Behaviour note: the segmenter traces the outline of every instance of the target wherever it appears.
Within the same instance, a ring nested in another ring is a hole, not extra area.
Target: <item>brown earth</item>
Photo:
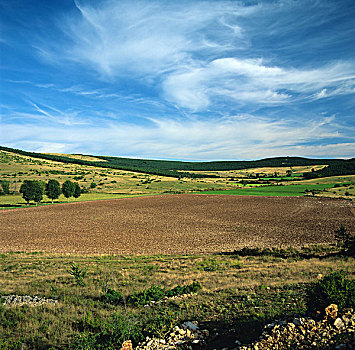
[[[355,227],[354,212],[354,205],[351,201],[300,197],[269,197],[214,195],[197,195],[185,194],[180,195],[156,196],[54,205],[2,211],[0,215],[0,251],[39,251],[63,253],[98,254],[168,254],[225,252],[246,246],[285,246],[332,242],[334,230],[342,224],[352,233]]]

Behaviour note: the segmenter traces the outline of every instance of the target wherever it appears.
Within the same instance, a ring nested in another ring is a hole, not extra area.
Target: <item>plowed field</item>
[[[354,204],[350,201],[296,197],[262,197],[207,195],[169,195],[65,204],[12,210],[0,211],[0,251],[39,251],[63,253],[112,254],[171,254],[233,251],[244,246],[260,246],[301,245],[311,243],[332,242],[334,230],[342,224],[350,231],[354,231],[355,226],[354,213]]]

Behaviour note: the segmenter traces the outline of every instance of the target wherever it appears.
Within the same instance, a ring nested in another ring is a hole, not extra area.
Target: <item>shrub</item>
[[[307,311],[312,314],[316,313],[318,311],[324,312],[324,309],[331,304],[337,304],[339,309],[350,307],[355,309],[355,280],[347,279],[344,272],[335,272],[325,276],[317,282],[310,284],[306,293],[306,297]]]
[[[116,304],[116,305],[123,302],[123,297],[121,293],[112,289],[108,288],[106,292],[101,298],[101,300],[107,303],[112,304]]]
[[[145,290],[134,293],[127,297],[127,303],[132,304],[138,306],[143,306],[153,301],[155,302],[161,300],[165,297],[170,297],[182,295],[184,294],[195,293],[202,289],[200,282],[193,282],[192,284],[183,286],[179,285],[170,290],[166,290],[165,288],[159,286],[153,285],[149,288]],[[108,303],[115,304],[123,303],[123,298],[121,293],[116,291],[112,289],[108,289],[105,293],[101,298],[101,300]]]
[[[113,350],[117,349],[118,344],[122,344],[126,340],[131,339],[135,344],[143,340],[140,323],[132,313],[116,313],[105,321],[103,321],[97,318],[90,313],[86,313],[77,323],[77,327],[80,332],[75,338],[74,342],[69,347],[70,349],[83,350],[96,350],[100,349],[105,350]]]
[[[144,290],[141,292],[134,292],[132,295],[128,297],[127,302],[138,306],[140,305],[144,305],[152,301],[158,301],[164,298],[166,294],[165,288],[153,285],[151,287],[146,290]]]
[[[167,334],[171,332],[178,322],[179,316],[177,311],[169,309],[159,308],[158,309],[150,310],[148,317],[144,321],[145,327],[144,325],[143,332],[146,336],[147,335],[160,338],[165,338]]]
[[[168,297],[176,296],[186,294],[195,293],[199,291],[202,287],[200,283],[198,282],[193,282],[192,284],[184,286],[181,286],[179,285],[174,288],[170,290],[166,293]]]
[[[81,286],[85,286],[84,278],[86,277],[87,273],[87,269],[86,267],[82,267],[78,264],[72,263],[70,263],[70,269],[66,270],[75,278],[77,284]]]

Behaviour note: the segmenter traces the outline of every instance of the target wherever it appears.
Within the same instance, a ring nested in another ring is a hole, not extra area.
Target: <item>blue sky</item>
[[[355,0],[207,1],[167,1],[0,0],[0,79],[0,145],[40,152],[78,153],[161,159],[202,160],[239,160],[278,156],[300,156],[320,158],[349,158],[355,155]]]

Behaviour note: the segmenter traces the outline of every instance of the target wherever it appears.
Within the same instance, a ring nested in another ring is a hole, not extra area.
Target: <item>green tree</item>
[[[51,199],[53,205],[53,200],[58,198],[62,192],[61,189],[60,185],[58,181],[52,179],[51,181],[50,179],[46,185],[45,194],[46,192],[47,197]]]
[[[34,198],[33,198],[36,203],[36,205],[41,202],[42,198],[43,200],[44,188],[43,183],[40,183],[43,181],[32,181],[34,182],[33,184]]]
[[[75,188],[74,191],[74,195],[73,193],[74,198],[76,198],[80,197],[81,193],[81,189],[79,184],[78,183],[74,183]]]
[[[66,180],[62,185],[62,191],[63,195],[68,199],[69,202],[69,198],[73,196],[75,191],[75,186],[73,182],[69,180]]]
[[[0,194],[9,194],[10,192],[10,182],[6,180],[0,180]]]
[[[32,200],[36,202],[37,205],[43,198],[43,194],[44,192],[43,190],[43,186],[40,181],[33,180],[25,180],[20,189],[20,193],[22,193],[23,197],[27,203],[28,205],[31,200]]]

